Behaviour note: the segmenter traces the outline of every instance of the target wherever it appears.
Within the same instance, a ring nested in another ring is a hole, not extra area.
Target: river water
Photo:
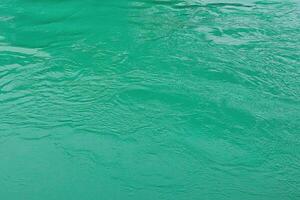
[[[295,200],[300,198],[300,4],[299,0],[269,1],[239,0],[66,0],[1,0],[0,5],[0,199],[9,200],[196,200]]]

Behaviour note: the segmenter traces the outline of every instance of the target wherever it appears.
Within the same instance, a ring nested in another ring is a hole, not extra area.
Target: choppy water
[[[283,200],[300,198],[300,6],[299,0],[271,1],[235,0],[105,0],[101,1],[93,0],[1,0],[0,5],[0,200],[79,200],[112,199],[149,200],[162,199],[173,200]]]

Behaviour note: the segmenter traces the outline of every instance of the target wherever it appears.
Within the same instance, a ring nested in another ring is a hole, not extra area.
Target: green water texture
[[[300,199],[300,0],[269,1],[236,0],[0,0],[0,200],[295,200]]]

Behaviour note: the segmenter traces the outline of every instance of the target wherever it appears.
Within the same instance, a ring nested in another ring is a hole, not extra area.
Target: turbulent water
[[[269,1],[238,0],[79,0],[0,0],[0,199],[9,200],[165,200],[295,200],[300,198],[300,4],[299,0]]]

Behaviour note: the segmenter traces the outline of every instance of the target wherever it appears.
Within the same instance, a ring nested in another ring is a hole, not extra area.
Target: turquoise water
[[[85,0],[1,0],[0,5],[0,199],[11,200],[174,200],[300,200],[300,5],[299,0],[271,1],[235,0]]]

